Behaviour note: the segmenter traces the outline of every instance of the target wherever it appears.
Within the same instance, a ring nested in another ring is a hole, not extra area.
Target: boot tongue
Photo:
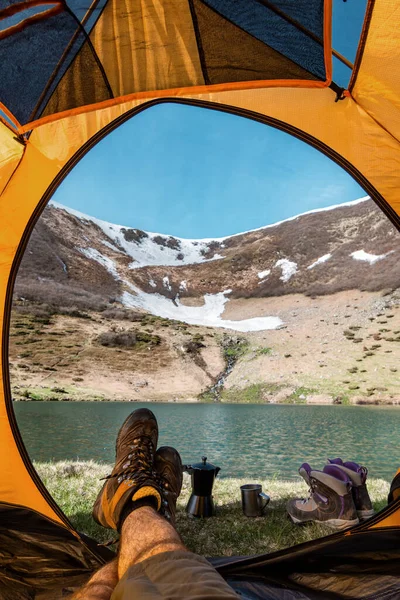
[[[336,479],[348,492],[352,486],[352,482],[348,475],[336,465],[331,464],[324,467],[323,472],[324,473]]]
[[[351,481],[350,480],[347,474],[335,465],[332,464],[324,466],[323,471],[325,473],[341,481],[346,482],[346,483]]]
[[[306,482],[308,485],[310,482],[310,474],[312,470],[311,466],[307,463],[303,463],[300,467],[299,469],[299,473],[303,478]]]
[[[366,467],[361,466],[357,463],[350,461],[343,463],[343,466],[353,471],[358,474],[361,478],[361,483],[365,483],[367,476],[368,471],[367,471]]]

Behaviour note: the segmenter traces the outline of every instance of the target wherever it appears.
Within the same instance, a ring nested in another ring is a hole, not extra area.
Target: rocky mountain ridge
[[[17,295],[34,300],[62,303],[67,296],[79,305],[85,302],[112,304],[116,302],[163,317],[178,319],[189,323],[237,328],[222,318],[227,301],[240,298],[268,298],[298,293],[310,295],[327,295],[350,289],[373,291],[400,287],[400,278],[398,233],[377,206],[369,198],[298,216],[274,225],[224,238],[200,240],[187,240],[107,223],[52,202],[46,207],[33,232],[18,274],[16,289]],[[277,321],[264,321],[258,324],[253,321],[238,329],[243,331],[273,328],[281,324]]]

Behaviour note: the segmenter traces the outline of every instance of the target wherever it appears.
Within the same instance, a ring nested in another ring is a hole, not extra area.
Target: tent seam
[[[30,115],[29,120],[34,120],[36,112],[38,111],[41,103],[45,98],[48,90],[49,90],[65,60],[69,52],[80,33],[84,30],[85,42],[89,36],[84,27],[85,24],[100,0],[93,0],[93,1],[82,21],[76,30],[59,60],[47,83]],[[51,94],[41,112],[44,111],[52,95]],[[92,28],[95,26],[103,11],[102,10],[99,16]],[[57,88],[62,78],[57,84],[55,90]],[[76,57],[75,56],[71,62],[70,66]],[[81,47],[76,55],[79,54]]]

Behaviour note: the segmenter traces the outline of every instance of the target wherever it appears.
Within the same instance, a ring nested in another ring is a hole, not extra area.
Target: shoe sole
[[[370,509],[372,510],[365,510],[357,511],[357,514],[360,521],[363,521],[368,519],[372,517],[375,513],[374,509]]]
[[[331,519],[324,521],[315,520],[303,521],[289,514],[291,520],[294,524],[299,525],[311,523],[316,523],[327,526],[333,529],[338,530],[343,530],[354,526],[359,524],[359,519],[349,520],[335,519]]]

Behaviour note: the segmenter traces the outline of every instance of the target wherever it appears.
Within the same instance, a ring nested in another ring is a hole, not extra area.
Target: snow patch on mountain
[[[164,288],[168,289],[170,292],[172,289],[169,281],[169,277],[168,276],[164,276],[166,277],[163,277],[163,284]]]
[[[376,255],[368,253],[363,250],[359,250],[352,253],[350,255],[353,259],[361,261],[367,262],[371,265],[385,258],[390,254],[394,252],[393,250],[385,254],[380,255]]]
[[[264,281],[271,272],[270,268],[265,270],[260,272],[258,272],[258,278],[260,279],[264,279]]]
[[[114,276],[116,280],[121,281],[135,293],[133,294],[124,290],[121,300],[126,307],[140,308],[156,316],[183,321],[189,324],[231,329],[242,332],[257,331],[275,329],[283,324],[279,317],[264,317],[247,319],[239,321],[225,320],[221,318],[225,305],[229,300],[226,296],[231,293],[231,288],[215,294],[205,294],[204,299],[204,306],[192,307],[181,305],[178,295],[173,301],[157,293],[146,293],[132,283],[120,278],[114,261],[92,248],[79,248],[80,252],[90,259],[94,260],[103,266]],[[169,277],[165,276],[163,280],[163,286],[171,292]],[[181,281],[181,289],[186,289],[186,281]],[[149,285],[157,285],[150,279]]]
[[[209,259],[204,256],[210,253],[210,243],[215,240],[210,239],[194,240],[175,237],[151,232],[147,232],[110,223],[85,214],[51,200],[51,205],[58,209],[64,210],[86,223],[91,222],[98,226],[103,232],[107,239],[101,240],[103,244],[115,251],[124,252],[133,259],[128,268],[137,269],[147,266],[178,266],[208,262],[224,258],[224,256],[215,252]]]
[[[225,296],[232,291],[228,290],[214,294],[208,294],[204,295],[204,305],[195,307],[182,305],[178,297],[173,302],[161,295],[156,293],[151,294],[144,292],[134,285],[127,282],[125,282],[134,293],[127,292],[123,292],[122,299],[123,304],[127,307],[140,308],[160,317],[182,321],[189,324],[231,329],[240,332],[260,331],[265,330],[275,329],[282,325],[282,320],[278,317],[263,317],[253,318],[237,321],[229,320],[225,320],[220,317],[224,313],[225,304],[230,300]]]
[[[125,249],[126,253],[134,259],[129,266],[130,269],[138,269],[147,266],[178,266],[202,263],[217,260],[224,258],[222,255],[216,253],[210,258],[205,258],[204,255],[208,250],[208,243],[200,241],[198,245],[194,246],[191,240],[186,240],[179,238],[173,238],[180,243],[179,248],[171,248],[165,245],[161,245],[153,238],[168,240],[168,236],[163,236],[149,232],[147,238],[140,241],[140,243],[126,241],[122,234],[117,233],[116,238],[121,246]],[[105,227],[103,231],[108,235]]]
[[[291,261],[287,259],[280,259],[275,263],[274,267],[280,267],[282,271],[282,274],[280,278],[283,282],[287,282],[297,271],[297,263]]]
[[[124,252],[113,244],[106,240],[101,240],[101,243],[113,251],[122,254],[124,254]]]
[[[114,262],[109,258],[103,255],[95,249],[91,248],[78,248],[79,251],[88,258],[94,260],[104,267],[112,275],[118,282],[120,279],[119,275]]]
[[[316,266],[324,263],[331,258],[332,254],[328,253],[329,254],[326,254],[317,259],[317,260],[307,267],[308,270],[312,269]]]

